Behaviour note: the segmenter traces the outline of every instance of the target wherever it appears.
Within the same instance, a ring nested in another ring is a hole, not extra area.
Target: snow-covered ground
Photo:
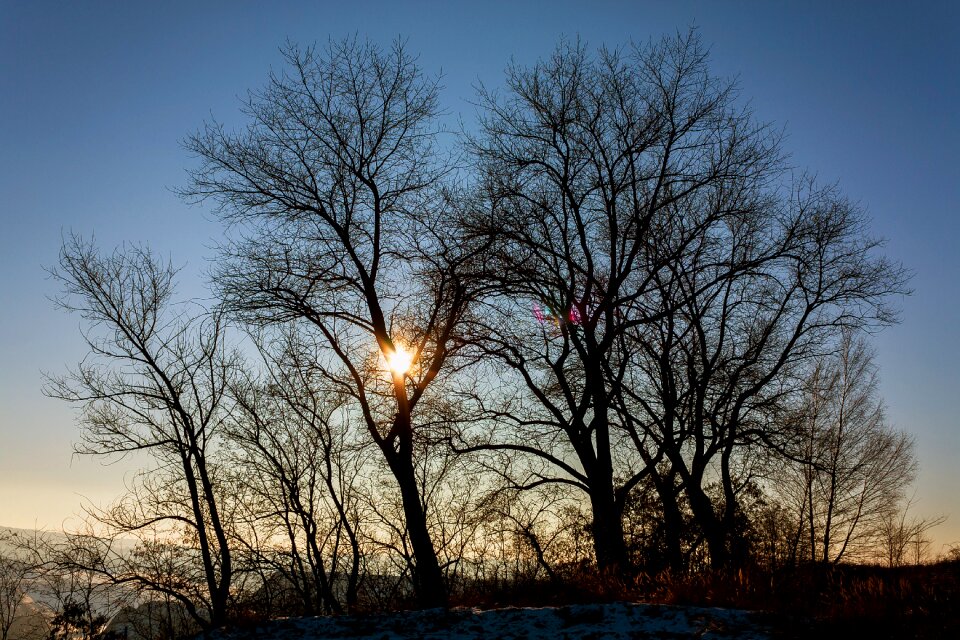
[[[753,613],[735,610],[622,603],[579,605],[552,608],[511,608],[490,610],[462,609],[404,612],[386,615],[278,619],[255,627],[218,632],[213,637],[219,640],[245,640],[255,638],[270,640],[314,640],[338,638],[357,638],[373,640],[442,639],[541,639],[558,640],[562,638],[620,640],[647,638],[669,639],[692,638],[765,639],[770,637],[769,631]]]

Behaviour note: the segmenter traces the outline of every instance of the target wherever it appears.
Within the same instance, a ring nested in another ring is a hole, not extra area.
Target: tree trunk
[[[687,568],[684,561],[681,544],[683,525],[683,519],[677,499],[672,480],[663,477],[654,470],[651,475],[655,488],[660,499],[662,511],[665,553],[664,563],[672,572],[681,574],[686,573]]]
[[[593,520],[592,525],[595,552],[598,569],[602,575],[610,577],[625,577],[629,571],[630,565],[624,540],[624,534],[620,510],[615,503],[611,485],[609,492],[597,487],[590,493]]]
[[[729,568],[730,560],[727,545],[727,536],[722,523],[716,515],[711,500],[698,484],[685,481],[687,485],[687,493],[693,514],[702,530],[710,553],[711,567],[715,570],[725,570]]]
[[[590,431],[595,434],[596,450],[593,460],[583,464],[590,481],[590,496],[593,520],[592,529],[596,559],[599,572],[606,577],[624,578],[631,571],[625,543],[622,519],[622,507],[615,498],[608,412],[609,400],[603,381],[603,371],[598,362],[586,363],[588,371],[587,377],[589,393],[593,400],[593,418]],[[591,333],[587,332],[585,337],[593,353],[599,351]]]
[[[414,585],[418,606],[424,608],[447,607],[446,589],[436,553],[433,547],[420,497],[412,462],[410,458],[389,450],[385,452],[392,471],[400,488],[407,530],[413,550],[415,562],[414,575]]]

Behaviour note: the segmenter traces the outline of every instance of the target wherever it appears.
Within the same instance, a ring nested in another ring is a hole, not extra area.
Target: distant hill
[[[0,526],[0,554],[9,556],[14,555],[17,549],[16,540],[31,540],[41,535],[52,541],[66,541],[66,536],[61,532],[42,531],[35,529],[28,529]]]
[[[53,591],[41,580],[27,583],[26,589],[26,600],[23,613],[25,626],[20,635],[24,638],[34,638],[25,630],[30,625],[36,626],[38,612],[42,612],[47,619],[62,606],[62,600],[68,593]],[[51,544],[64,543],[68,542],[68,535],[63,532],[0,526],[0,555],[11,557],[23,557],[23,551],[19,548],[18,540],[28,543],[36,538],[41,537]],[[100,591],[93,593],[91,605],[95,610],[110,615],[115,614],[115,602],[120,595],[129,594],[128,601],[133,601],[133,591],[127,586],[112,586],[110,594]],[[116,544],[114,548],[121,554],[128,553],[134,549],[136,541],[132,539],[125,539]],[[46,637],[41,624],[38,628],[39,637]]]
[[[0,525],[0,554],[10,555],[16,552],[17,546],[15,542],[17,539],[27,541],[42,537],[52,543],[64,543],[68,541],[68,535],[62,531],[56,531],[8,527]],[[132,538],[120,538],[115,542],[114,547],[118,553],[124,554],[129,553],[136,547],[137,541]]]

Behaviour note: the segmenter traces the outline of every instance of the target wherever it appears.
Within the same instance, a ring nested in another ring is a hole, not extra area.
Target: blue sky
[[[452,119],[473,120],[472,88],[478,81],[496,87],[510,58],[524,64],[549,53],[561,36],[578,37],[590,44],[614,46],[696,28],[711,47],[713,72],[735,78],[759,119],[785,126],[793,164],[840,186],[871,213],[875,233],[888,239],[887,253],[912,270],[914,295],[902,301],[902,323],[875,338],[891,422],[915,435],[922,469],[916,488],[918,514],[950,516],[934,533],[940,543],[960,541],[960,430],[955,405],[958,394],[960,233],[960,121],[960,3],[810,2],[481,2],[312,2],[308,3],[24,2],[0,3],[0,451],[0,525],[56,527],[79,507],[81,495],[100,503],[116,495],[132,466],[71,459],[71,444],[78,434],[70,408],[41,396],[41,370],[56,371],[84,356],[76,319],[56,311],[48,299],[56,290],[42,268],[55,262],[62,232],[93,233],[106,248],[125,241],[143,241],[185,266],[181,280],[183,297],[206,296],[202,274],[221,227],[198,208],[185,206],[169,189],[182,184],[193,161],[178,143],[212,114],[226,123],[238,122],[238,96],[263,84],[284,40],[308,44],[355,34],[386,44],[401,35],[429,73],[443,72],[443,102]]]

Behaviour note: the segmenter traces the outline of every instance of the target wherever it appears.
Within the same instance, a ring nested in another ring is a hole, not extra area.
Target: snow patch
[[[544,608],[511,608],[488,610],[457,608],[448,610],[436,609],[369,616],[351,616],[277,619],[251,628],[224,630],[211,635],[218,640],[243,640],[254,638],[269,640],[302,640],[348,638],[375,640],[450,639],[467,640],[492,638],[505,639],[557,640],[563,638],[624,640],[640,638],[723,638],[743,640],[767,640],[771,633],[753,613],[738,610],[625,603],[611,603]]]

